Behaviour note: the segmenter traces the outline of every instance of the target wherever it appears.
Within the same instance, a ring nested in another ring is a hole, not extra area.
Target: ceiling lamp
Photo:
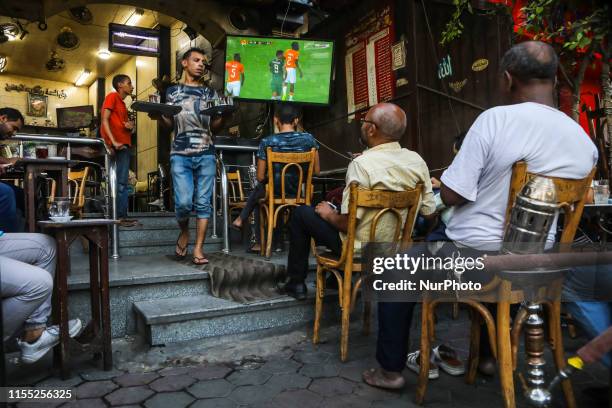
[[[7,57],[3,55],[0,55],[0,73],[4,72],[6,70],[7,62]]]
[[[140,8],[136,8],[133,12],[128,19],[125,24],[131,26],[135,26],[136,24],[144,14],[144,9]]]
[[[97,54],[100,59],[107,60],[111,57],[111,53],[107,50],[99,50]]]
[[[1,24],[0,25],[0,30],[4,36],[4,37],[8,38],[8,41],[12,41],[16,40],[19,36],[21,32],[21,31],[18,25],[12,22]],[[22,34],[23,37],[26,34]]]
[[[82,86],[91,73],[91,71],[86,69],[79,75],[79,76],[75,82],[75,86]]]

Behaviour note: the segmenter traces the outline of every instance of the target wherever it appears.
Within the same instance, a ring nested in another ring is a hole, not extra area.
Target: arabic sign
[[[394,29],[393,10],[391,2],[385,1],[382,6],[371,11],[357,22],[354,28],[345,36],[345,67],[347,91],[347,107],[349,114],[376,104],[393,98],[395,93],[395,76],[393,70],[393,63],[392,44],[395,37]],[[350,114],[349,121],[354,117]]]
[[[488,66],[489,62],[487,59],[482,58],[475,61],[474,62],[472,65],[472,70],[476,72],[485,70]]]
[[[405,45],[403,41],[401,41],[392,45],[392,70],[397,70],[406,67],[406,56]]]
[[[468,80],[467,78],[466,78],[461,81],[459,81],[449,82],[449,85],[452,90],[457,93],[460,92],[463,87],[464,87]]]
[[[451,63],[451,59],[450,55],[445,56],[447,57],[442,58],[441,62],[438,65],[438,70],[437,74],[439,79],[442,79],[447,77],[452,76],[453,72]]]
[[[65,90],[59,90],[55,89],[51,90],[47,88],[43,88],[38,85],[31,88],[27,87],[23,84],[18,84],[20,85],[6,83],[5,87],[5,91],[9,92],[13,91],[20,92],[26,92],[33,95],[44,95],[55,96],[61,99],[66,99],[68,95]]]

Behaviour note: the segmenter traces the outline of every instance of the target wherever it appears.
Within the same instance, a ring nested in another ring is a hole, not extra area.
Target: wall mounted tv
[[[228,35],[226,45],[225,82],[225,94],[246,100],[273,101],[279,100],[307,104],[326,105],[330,104],[330,95],[334,50],[334,41],[303,39]]]
[[[90,126],[93,120],[94,114],[94,110],[92,105],[87,105],[83,106],[80,106],[61,108],[56,109],[57,122],[58,128],[67,129],[82,128],[86,128]]]
[[[137,27],[113,23],[109,23],[109,51],[114,52],[135,55],[155,57],[159,57],[160,34],[158,30],[141,27]]]

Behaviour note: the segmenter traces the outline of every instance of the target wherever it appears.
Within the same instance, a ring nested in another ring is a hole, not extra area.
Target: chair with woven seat
[[[228,184],[230,188],[228,200],[229,200],[229,212],[231,217],[232,212],[236,210],[240,211],[246,204],[246,200],[243,189],[242,185],[242,181],[241,177],[240,170],[237,169],[236,171],[227,173]]]
[[[338,287],[339,305],[342,311],[340,353],[341,361],[346,361],[348,354],[348,345],[350,314],[354,308],[356,297],[364,279],[362,259],[355,257],[355,247],[357,220],[357,210],[376,211],[370,226],[369,237],[369,242],[376,242],[379,223],[384,214],[393,215],[395,223],[395,229],[393,237],[390,241],[399,246],[395,250],[404,250],[412,241],[411,234],[419,205],[423,187],[423,183],[418,183],[414,189],[403,191],[371,190],[360,188],[357,182],[350,183],[347,236],[342,245],[342,251],[339,257],[335,257],[328,254],[317,254],[315,321],[314,320],[313,343],[317,344],[320,340],[319,335],[325,289],[325,273],[332,273],[338,281]],[[363,320],[365,333],[369,334],[371,303],[364,300],[364,311]],[[360,275],[353,284],[353,274]],[[406,211],[404,216],[401,211]]]
[[[68,181],[70,186],[74,188],[72,196],[72,201],[71,208],[78,217],[81,218],[83,210],[85,203],[85,190],[90,169],[89,167],[85,167],[81,170],[73,170],[69,171],[68,176]]]
[[[478,363],[480,342],[481,318],[484,322],[489,336],[493,356],[497,359],[504,407],[515,407],[515,399],[513,373],[516,369],[520,329],[526,317],[524,309],[515,318],[511,329],[510,305],[524,302],[526,297],[524,291],[513,286],[512,280],[505,273],[498,273],[476,293],[462,292],[462,297],[457,297],[455,293],[447,292],[434,297],[430,294],[425,295],[422,302],[420,356],[420,371],[415,400],[419,404],[423,403],[427,385],[430,362],[431,343],[434,337],[434,313],[436,305],[443,303],[459,302],[467,305],[471,312],[470,348],[466,383],[474,384]],[[556,187],[558,204],[564,210],[564,223],[560,243],[569,245],[573,241],[582,213],[586,199],[586,194],[591,183],[595,169],[584,179],[570,179],[542,176],[528,172],[526,163],[521,161],[514,164],[512,172],[505,222],[507,226],[516,197],[528,180],[536,176],[551,178]],[[544,303],[548,319],[549,339],[557,369],[562,369],[566,365],[564,354],[561,326],[561,293],[563,277],[556,279],[545,288],[539,288],[543,297],[552,300]],[[566,380],[561,383],[568,407],[572,408],[576,405],[570,380]],[[484,303],[497,303],[497,311],[495,319]]]
[[[315,162],[316,152],[314,148],[307,152],[274,152],[271,147],[267,147],[267,168],[268,180],[266,192],[266,197],[260,200],[260,234],[262,241],[261,254],[267,258],[271,256],[273,232],[278,223],[279,215],[289,209],[302,205],[310,205],[313,191],[312,180]],[[294,170],[297,172],[298,177],[297,190],[294,197],[287,191],[286,180],[287,173]],[[275,164],[283,165],[280,173],[281,185],[276,187],[274,182]]]

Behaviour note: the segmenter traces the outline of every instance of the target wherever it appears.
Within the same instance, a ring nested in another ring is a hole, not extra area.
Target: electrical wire
[[[428,15],[424,0],[421,0],[421,3],[427,27],[433,54],[436,62],[440,61],[435,44],[435,42],[430,24]],[[452,118],[456,125],[457,133],[461,132],[460,126],[455,114],[450,98],[446,97],[450,109]],[[448,96],[450,96],[446,83],[442,80],[440,80],[445,94]]]
[[[280,35],[282,38],[283,36],[283,32],[284,24],[286,20],[290,8],[291,2],[291,0],[287,0],[288,4],[287,9],[284,16],[281,24]]]

